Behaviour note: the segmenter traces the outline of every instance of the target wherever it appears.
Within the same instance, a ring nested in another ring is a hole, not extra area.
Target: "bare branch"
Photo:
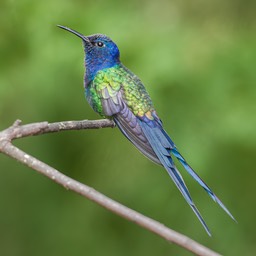
[[[11,140],[23,137],[39,135],[40,134],[50,133],[63,131],[68,130],[94,129],[104,128],[109,127],[115,127],[115,123],[112,121],[107,119],[104,119],[100,120],[95,120],[69,121],[65,121],[52,123],[44,122],[34,123],[25,125],[21,125],[21,120],[16,120],[13,124],[12,126],[1,132],[0,133],[0,140],[1,142],[1,138],[6,137],[6,136]]]
[[[17,120],[13,125],[0,133],[0,152],[14,159],[48,177],[57,183],[63,186],[67,189],[71,190],[93,201],[107,209],[126,219],[135,223],[156,234],[170,242],[174,243],[192,252],[196,255],[203,256],[219,256],[221,255],[196,242],[188,237],[168,228],[162,224],[131,209],[107,197],[94,189],[71,178],[61,173],[57,170],[32,156],[21,150],[12,144],[12,140],[19,138],[60,131],[67,130],[93,129],[110,127],[114,127],[114,122],[109,120],[95,120],[91,121],[87,120],[81,121],[72,121],[52,123],[44,122],[21,125],[21,121]]]

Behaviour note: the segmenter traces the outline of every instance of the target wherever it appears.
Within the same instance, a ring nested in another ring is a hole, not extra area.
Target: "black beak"
[[[60,28],[66,30],[74,34],[83,40],[83,41],[88,42],[89,42],[88,38],[85,36],[76,31],[69,28],[61,25],[56,25]]]

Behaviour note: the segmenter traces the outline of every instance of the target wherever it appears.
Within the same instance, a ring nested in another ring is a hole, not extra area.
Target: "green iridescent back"
[[[121,64],[119,64],[109,68],[98,71],[95,77],[92,82],[91,81],[86,89],[86,97],[89,103],[94,110],[102,116],[105,116],[104,111],[102,104],[101,99],[110,96],[113,101],[117,103],[119,95],[121,89],[122,98],[134,115],[138,116],[142,116],[146,113],[154,110],[152,102],[150,97],[140,79],[136,76],[129,70]]]

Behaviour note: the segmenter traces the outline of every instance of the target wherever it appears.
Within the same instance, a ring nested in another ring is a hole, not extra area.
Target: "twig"
[[[48,177],[57,183],[97,203],[107,209],[126,219],[135,223],[162,237],[168,241],[176,244],[192,252],[196,255],[203,256],[219,256],[221,255],[200,244],[186,236],[168,228],[162,224],[131,209],[105,196],[94,189],[71,178],[61,173],[55,169],[41,161],[21,150],[12,144],[12,140],[19,138],[60,131],[67,130],[93,129],[111,127],[115,126],[112,120],[95,120],[91,121],[87,120],[81,121],[72,121],[52,123],[44,122],[21,125],[21,121],[17,120],[14,124],[0,133],[0,152],[14,159]]]

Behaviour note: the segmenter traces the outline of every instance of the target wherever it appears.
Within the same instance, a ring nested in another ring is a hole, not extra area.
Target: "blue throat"
[[[88,82],[92,81],[97,73],[99,71],[108,68],[110,68],[120,63],[120,61],[118,60],[108,60],[102,61],[99,59],[87,59],[86,57],[85,64],[86,72],[85,77]]]
[[[108,68],[110,68],[116,65],[120,64],[119,53],[118,49],[115,45],[116,48],[111,48],[116,50],[112,51],[104,51],[106,52],[100,51],[96,52],[89,49],[85,51],[85,66],[86,70],[85,75],[85,87],[94,79],[98,71]]]

